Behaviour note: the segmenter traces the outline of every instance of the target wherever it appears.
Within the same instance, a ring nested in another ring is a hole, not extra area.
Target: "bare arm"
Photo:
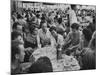
[[[40,38],[37,34],[37,40],[38,48],[41,48]]]

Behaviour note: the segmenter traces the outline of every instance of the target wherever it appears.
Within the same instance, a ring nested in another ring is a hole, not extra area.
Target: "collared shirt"
[[[47,45],[50,45],[51,43],[51,34],[48,28],[47,27],[47,32],[46,33],[41,29],[38,31],[40,42],[42,46],[43,47]]]
[[[74,23],[78,23],[75,11],[73,10],[68,10],[69,17],[70,21],[70,25]]]

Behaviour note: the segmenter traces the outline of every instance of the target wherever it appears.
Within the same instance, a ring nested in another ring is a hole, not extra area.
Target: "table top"
[[[54,72],[61,71],[70,71],[75,70],[73,71],[81,69],[80,68],[80,67],[77,60],[72,56],[67,56],[69,55],[62,54],[62,59],[57,60],[56,52],[56,48],[50,47],[46,47],[38,49],[32,53],[32,56],[36,59],[33,61],[37,61],[38,58],[45,56],[47,56],[51,61],[53,69]]]

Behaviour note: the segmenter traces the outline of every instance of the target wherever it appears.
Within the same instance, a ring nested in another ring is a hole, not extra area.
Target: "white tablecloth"
[[[56,57],[57,59],[56,54],[56,48],[50,47],[46,47],[38,49],[36,51],[32,53],[31,60],[33,56],[35,58],[34,62],[35,61],[39,58],[43,56],[47,56],[51,61],[53,69],[53,71],[57,71],[55,72],[60,71],[66,71],[79,70],[80,68],[80,67],[77,60],[71,56],[64,55],[63,53],[62,58],[62,59],[57,60]]]

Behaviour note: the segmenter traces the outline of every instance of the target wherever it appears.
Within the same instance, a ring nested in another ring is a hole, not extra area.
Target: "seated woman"
[[[32,25],[30,27],[30,33],[27,34],[25,40],[24,38],[25,44],[24,43],[25,48],[28,48],[29,47],[33,49],[34,50],[29,53],[26,53],[25,57],[25,61],[29,61],[29,59],[30,55],[34,52],[33,51],[40,47],[39,44],[39,38],[37,34],[37,28]]]
[[[84,48],[88,47],[89,43],[91,39],[92,35],[91,31],[89,29],[85,28],[84,30],[83,28],[82,35],[82,40],[83,40],[82,44],[82,48]]]
[[[30,47],[34,49],[38,48],[39,46],[39,36],[36,34],[38,34],[38,30],[34,25],[30,25],[30,33],[27,34],[25,40],[25,48]]]
[[[83,31],[84,39],[85,41],[85,39],[89,41],[88,42],[87,46],[84,46],[84,47],[80,55],[81,55],[82,69],[82,70],[91,69],[95,69],[96,67],[96,56],[95,51],[96,53],[95,49],[96,51],[96,46],[95,41],[96,43],[95,39],[96,41],[95,34],[96,34],[95,31],[93,35],[90,36],[85,34],[90,34],[89,33],[89,31],[85,29]],[[85,30],[87,32],[85,33],[84,32]],[[92,36],[92,38],[90,37]],[[85,45],[85,42],[84,43]],[[92,45],[92,46],[91,47],[91,45]]]
[[[39,38],[39,42],[41,45],[41,47],[51,46],[52,43],[51,38],[51,34],[48,28],[47,27],[47,22],[45,21],[41,21],[41,27],[38,32]]]
[[[53,70],[51,62],[49,58],[47,57],[40,57],[36,62],[32,64],[32,65],[29,69],[28,73],[40,73],[49,72],[53,72]]]

